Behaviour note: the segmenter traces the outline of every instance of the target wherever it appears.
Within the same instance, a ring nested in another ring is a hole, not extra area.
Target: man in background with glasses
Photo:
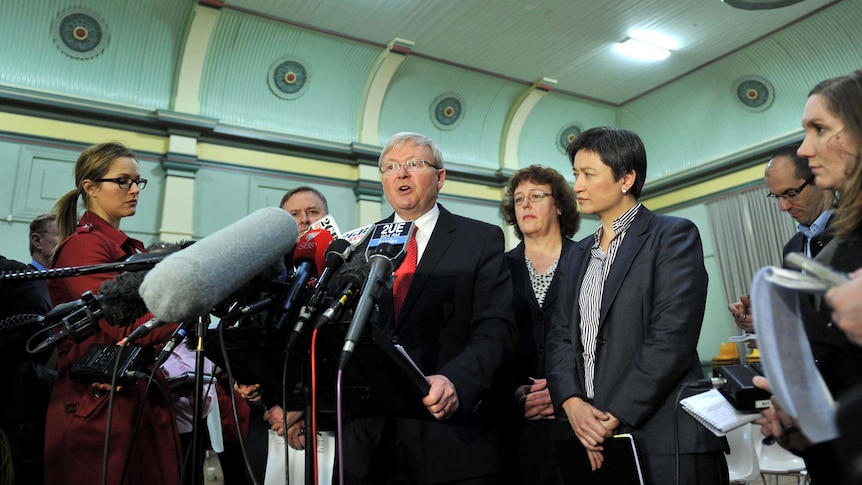
[[[512,281],[504,256],[504,238],[500,227],[453,214],[436,202],[446,177],[441,152],[433,140],[417,133],[398,133],[389,140],[379,159],[383,192],[395,212],[382,222],[414,221],[415,242],[409,243],[405,260],[396,271],[394,287],[380,292],[378,321],[372,320],[367,328],[376,324],[387,338],[402,345],[432,386],[421,402],[415,397],[416,411],[407,415],[359,416],[346,423],[344,435],[346,484],[406,483],[492,485],[500,482],[497,440],[492,426],[494,413],[490,390],[493,376],[514,345],[515,333],[511,303]],[[358,247],[352,258],[364,257],[364,247]],[[404,269],[413,267],[412,276],[405,277]]]
[[[831,191],[818,189],[813,183],[814,177],[807,160],[797,155],[798,143],[794,143],[779,150],[769,161],[765,170],[764,178],[768,191],[766,197],[775,202],[781,210],[789,214],[797,223],[798,232],[783,247],[782,258],[791,252],[802,252],[813,259],[833,237],[826,229],[832,213],[833,197]],[[730,304],[728,308],[738,326],[749,333],[754,331],[751,315],[750,300],[743,294],[738,301]]]

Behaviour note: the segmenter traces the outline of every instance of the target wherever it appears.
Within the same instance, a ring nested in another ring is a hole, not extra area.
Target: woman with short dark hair
[[[549,389],[557,410],[566,417],[590,465],[579,483],[613,483],[604,466],[603,444],[616,433],[631,433],[641,451],[646,482],[653,485],[676,483],[676,442],[678,446],[681,483],[704,485],[726,484],[729,479],[724,453],[728,446],[685,412],[675,417],[676,397],[684,386],[703,377],[696,349],[705,309],[707,280],[700,237],[696,226],[688,220],[654,214],[638,202],[646,175],[646,153],[640,138],[630,131],[605,126],[584,131],[567,149],[575,177],[574,190],[581,213],[598,215],[601,224],[595,233],[576,244],[558,263],[562,296],[552,318],[547,344],[546,370]]]

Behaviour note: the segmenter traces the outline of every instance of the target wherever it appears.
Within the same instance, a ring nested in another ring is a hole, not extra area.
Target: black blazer
[[[847,339],[846,335],[836,326],[830,324],[831,318],[831,308],[822,303],[821,299],[812,295],[803,295],[800,299],[800,309],[803,324],[817,368],[834,398],[838,399],[843,392],[856,385],[862,384],[862,348]],[[835,241],[836,249],[831,260],[823,262],[843,272],[851,272],[862,265],[862,244],[858,238],[844,241]],[[783,257],[792,252],[805,252],[806,236],[798,231],[783,248]],[[816,256],[833,238],[829,224],[827,230],[812,240],[812,253]]]
[[[801,303],[800,308],[803,314],[803,322],[812,350],[818,370],[835,398],[840,400],[843,393],[852,387],[862,384],[862,348],[849,340],[844,333],[835,325],[831,324],[832,309],[820,299],[808,298]],[[830,261],[823,261],[839,271],[849,273],[862,267],[862,230],[853,237],[834,241],[837,246]],[[812,315],[810,311],[812,300],[817,307],[819,314]]]
[[[626,234],[605,282],[600,312],[600,325],[597,339],[594,407],[609,412],[621,420],[621,432],[632,432],[645,454],[674,454],[674,411],[676,394],[683,385],[703,377],[696,349],[705,309],[707,278],[699,233],[695,225],[688,220],[666,216],[657,216],[642,206]],[[558,300],[546,346],[547,378],[553,402],[559,408],[566,399],[577,396],[586,399],[580,329],[579,296],[594,240],[592,235],[579,242],[558,265],[562,285],[559,291],[567,297]],[[717,437],[684,412],[679,412],[679,452],[696,453],[727,449],[726,440]]]
[[[522,241],[518,246],[506,253],[506,261],[511,272],[514,292],[513,298],[514,316],[518,330],[517,343],[515,353],[507,363],[508,373],[508,389],[510,396],[519,386],[530,384],[529,377],[545,378],[545,342],[560,289],[559,272],[555,273],[541,306],[536,299],[526,266],[525,245]],[[563,237],[563,244],[560,255],[560,259],[573,248],[575,243],[568,238]]]
[[[512,283],[504,258],[504,238],[499,227],[452,214],[441,206],[439,218],[417,268],[398,320],[394,318],[391,288],[383,290],[379,300],[379,326],[389,338],[402,344],[425,375],[443,374],[453,383],[459,397],[460,409],[445,421],[437,421],[428,414],[423,418],[394,418],[396,438],[383,436],[385,424],[381,418],[368,418],[354,429],[349,446],[367,463],[376,458],[385,463],[390,457],[375,455],[374,449],[388,440],[406,444],[403,448],[419,482],[443,482],[497,473],[499,465],[497,444],[491,431],[494,417],[490,401],[493,378],[504,358],[514,348],[515,330],[511,307]],[[362,464],[348,459],[347,469],[357,476],[363,476]],[[391,216],[383,222],[394,220]]]

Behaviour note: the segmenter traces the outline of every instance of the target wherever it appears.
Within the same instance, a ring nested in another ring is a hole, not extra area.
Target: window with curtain
[[[797,232],[795,221],[788,215],[780,210],[777,200],[768,199],[766,184],[762,182],[749,188],[722,196],[705,203],[713,236],[716,257],[721,273],[722,283],[728,303],[738,301],[740,295],[749,294],[751,282],[755,273],[764,266],[782,266],[782,246]]]

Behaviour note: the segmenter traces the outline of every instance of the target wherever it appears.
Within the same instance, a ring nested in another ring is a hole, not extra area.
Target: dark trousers
[[[729,485],[729,472],[723,450],[700,454],[685,454],[680,456],[680,485]],[[676,464],[674,455],[652,455],[645,458],[646,484],[651,485],[676,484]]]

